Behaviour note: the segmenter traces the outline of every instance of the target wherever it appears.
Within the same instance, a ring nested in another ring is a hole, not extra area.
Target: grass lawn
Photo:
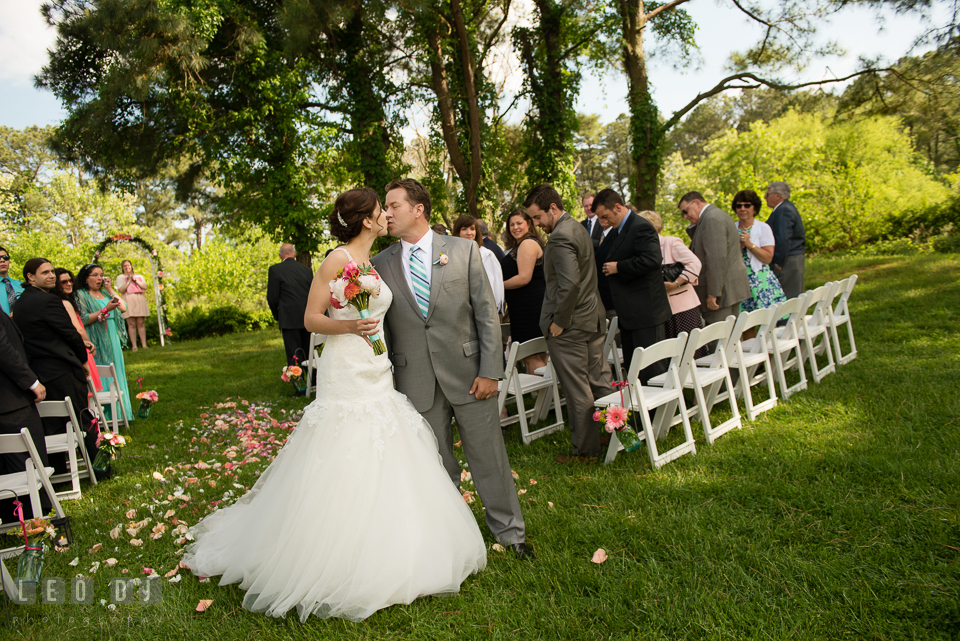
[[[194,524],[217,501],[234,501],[256,479],[305,406],[278,377],[283,361],[281,338],[275,330],[183,343],[127,355],[127,370],[161,395],[148,419],[135,421],[132,443],[115,466],[119,475],[65,504],[76,539],[68,551],[49,553],[45,576],[94,576],[95,604],[10,606],[11,626],[1,638],[47,639],[298,639],[302,638],[523,639],[954,639],[960,637],[960,357],[960,264],[956,255],[925,256],[808,261],[808,287],[859,273],[851,304],[860,358],[709,447],[695,422],[698,451],[653,472],[644,450],[619,456],[612,466],[558,466],[553,457],[569,450],[567,433],[558,433],[523,446],[516,425],[507,434],[507,449],[518,480],[529,538],[539,558],[530,564],[489,548],[495,543],[483,524],[479,502],[472,505],[488,543],[488,568],[465,582],[459,596],[392,607],[359,624],[314,618],[302,625],[293,613],[280,621],[241,609],[242,591],[181,572],[178,583],[163,579],[162,604],[109,607],[109,579],[143,577],[146,566],[166,575],[179,563],[176,524]],[[139,521],[138,548],[125,531],[112,540],[110,530]],[[601,566],[590,561],[598,547],[610,556]],[[207,612],[195,611],[200,599],[214,599]],[[149,536],[159,522],[167,528],[156,541]]]

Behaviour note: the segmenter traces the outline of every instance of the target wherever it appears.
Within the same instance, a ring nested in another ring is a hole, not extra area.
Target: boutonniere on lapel
[[[440,253],[438,259],[433,262],[434,266],[438,264],[442,266],[446,265],[449,261],[448,255]]]

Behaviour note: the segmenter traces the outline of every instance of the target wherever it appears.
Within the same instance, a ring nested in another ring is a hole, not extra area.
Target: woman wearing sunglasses
[[[751,297],[741,302],[739,311],[753,311],[758,309],[771,307],[786,300],[782,288],[769,265],[773,257],[775,242],[773,232],[769,225],[755,219],[761,208],[761,199],[754,190],[742,190],[735,195],[732,203],[733,209],[737,216],[741,250],[744,262],[747,268],[751,293]]]

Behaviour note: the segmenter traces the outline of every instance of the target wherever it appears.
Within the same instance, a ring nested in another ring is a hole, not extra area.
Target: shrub
[[[170,327],[173,333],[173,338],[183,340],[193,340],[211,336],[219,336],[232,333],[256,330],[273,325],[275,321],[269,311],[260,311],[246,312],[234,306],[221,306],[208,309],[200,307],[193,307],[173,317],[170,322]]]

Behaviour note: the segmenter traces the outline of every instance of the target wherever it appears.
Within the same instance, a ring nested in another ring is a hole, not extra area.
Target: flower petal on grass
[[[93,554],[100,550],[103,547],[101,543],[96,543],[88,552],[88,554]]]
[[[139,539],[134,538],[129,541],[129,544],[135,546],[135,547],[139,547],[143,545],[143,541]]]
[[[591,561],[596,564],[601,564],[605,562],[608,558],[607,554],[604,549],[600,548],[594,552]]]
[[[115,540],[119,538],[120,534],[122,531],[122,525],[118,525],[110,531],[109,535],[111,539]]]
[[[131,509],[125,513],[125,517],[132,520],[136,515],[136,511],[135,509]]]
[[[67,564],[72,567],[76,567],[79,563],[79,557],[77,557]]]
[[[534,479],[533,478],[529,479],[530,486],[537,485],[537,481]]]
[[[104,563],[106,566],[111,567],[115,566],[118,562],[116,558],[111,558],[105,559]]]
[[[499,552],[504,552],[505,550],[504,546],[498,543],[494,543],[496,544],[493,544],[491,549],[494,551]]]
[[[196,608],[196,612],[204,612],[212,605],[213,601],[212,599],[203,599],[205,600],[200,600]]]

